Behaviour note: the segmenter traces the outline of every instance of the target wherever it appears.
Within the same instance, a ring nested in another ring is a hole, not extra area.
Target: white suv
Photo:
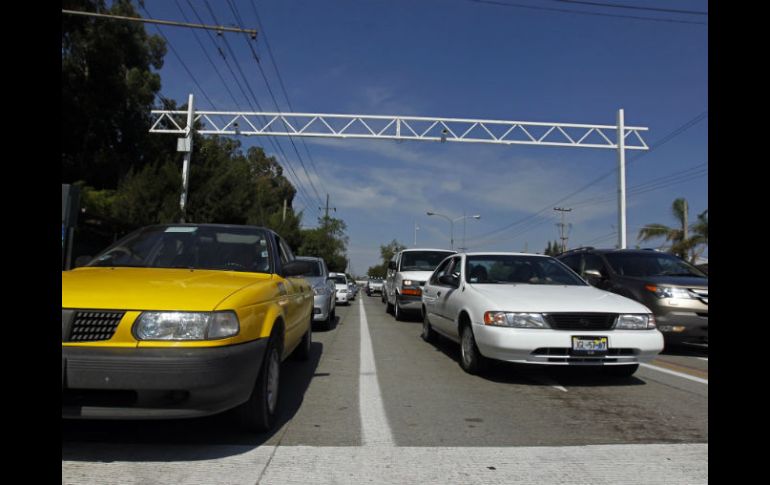
[[[440,249],[405,249],[395,254],[389,263],[383,291],[383,300],[386,304],[386,311],[394,314],[396,320],[403,320],[404,311],[420,312],[422,308],[422,288],[438,264],[447,257],[457,253],[455,251]]]

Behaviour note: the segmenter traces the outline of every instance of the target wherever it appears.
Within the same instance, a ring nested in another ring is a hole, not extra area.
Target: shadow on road
[[[667,355],[702,357],[708,357],[708,344],[686,344],[672,345],[666,344],[662,353],[660,354]]]
[[[258,434],[241,430],[233,412],[228,412],[204,418],[173,420],[62,420],[62,459],[78,461],[171,461],[204,460],[239,454],[264,444],[280,431],[282,427],[294,417],[301,405],[306,391],[315,375],[323,350],[323,343],[313,342],[310,359],[303,363],[290,358],[283,362],[281,370],[280,410],[276,424],[271,432]],[[126,446],[125,451],[116,445],[148,445],[144,446]]]

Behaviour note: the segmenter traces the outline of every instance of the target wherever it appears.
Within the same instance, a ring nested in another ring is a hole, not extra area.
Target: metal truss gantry
[[[617,150],[619,163],[618,192],[619,248],[626,248],[625,154],[625,150],[649,150],[640,132],[648,131],[647,127],[625,126],[623,109],[618,110],[616,125],[557,123],[431,117],[304,113],[208,111],[194,111],[193,96],[189,95],[188,110],[151,110],[152,120],[150,132],[183,135],[178,145],[180,151],[185,152],[185,165],[183,169],[183,189],[181,205],[184,212],[192,137],[194,123],[200,123],[200,128],[194,131],[203,135],[290,136],[353,139],[371,139],[494,144],[592,148]]]

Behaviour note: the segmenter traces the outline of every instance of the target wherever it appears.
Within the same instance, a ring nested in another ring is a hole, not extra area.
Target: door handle
[[[438,291],[437,293],[437,297],[440,297],[441,295],[441,291]]]

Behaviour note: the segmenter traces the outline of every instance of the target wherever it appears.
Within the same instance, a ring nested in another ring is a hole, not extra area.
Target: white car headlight
[[[227,338],[239,334],[239,322],[235,313],[231,311],[219,312],[152,312],[142,312],[134,325],[134,334],[140,340],[206,340]]]
[[[652,292],[659,298],[692,299],[696,297],[688,290],[684,288],[668,287],[664,286],[650,285],[645,285],[645,289]]]
[[[414,282],[415,281],[409,280],[403,280],[402,283],[402,287],[406,287],[413,286]]]
[[[539,313],[523,313],[511,312],[489,311],[484,313],[484,321],[485,325],[496,326],[522,328],[538,328],[545,329],[550,328],[543,315]]]
[[[622,314],[617,317],[616,323],[614,328],[617,329],[637,330],[656,329],[656,323],[654,315],[650,314]]]
[[[316,286],[318,287],[313,287],[313,291],[314,295],[326,295],[327,293],[327,287],[323,286]]]

